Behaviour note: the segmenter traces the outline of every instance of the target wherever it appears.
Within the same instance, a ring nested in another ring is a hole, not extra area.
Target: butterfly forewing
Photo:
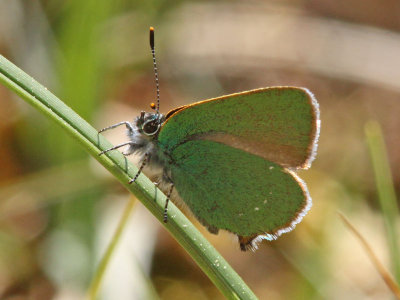
[[[178,146],[190,140],[209,140],[221,143],[249,152],[286,167],[299,168],[307,168],[311,162],[315,151],[319,128],[319,117],[318,104],[310,92],[304,88],[286,87],[273,87],[244,92],[198,102],[175,110],[167,115],[167,120],[161,129],[158,139],[161,147],[167,152],[171,152]]]

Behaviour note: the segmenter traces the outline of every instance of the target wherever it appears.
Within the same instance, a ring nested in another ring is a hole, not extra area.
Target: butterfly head
[[[147,113],[143,111],[142,111],[139,117],[136,118],[135,122],[138,129],[140,133],[151,138],[152,137],[156,137],[158,134],[162,124],[165,120],[165,118],[163,114],[157,113]]]

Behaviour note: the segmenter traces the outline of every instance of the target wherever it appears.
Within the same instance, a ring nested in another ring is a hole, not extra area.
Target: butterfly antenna
[[[154,28],[152,27],[150,27],[150,45],[152,54],[153,62],[153,66],[154,70],[156,87],[157,99],[157,104],[155,108],[155,109],[158,115],[159,113],[160,99],[159,80],[158,75],[158,71],[156,61],[154,42]]]

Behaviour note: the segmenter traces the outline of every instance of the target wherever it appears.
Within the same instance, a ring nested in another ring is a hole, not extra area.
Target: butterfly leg
[[[138,171],[134,177],[134,178],[129,181],[129,184],[131,184],[136,181],[138,177],[141,173],[143,169],[148,161],[149,157],[149,154],[147,153],[145,153],[144,157]]]
[[[165,204],[163,218],[164,223],[167,223],[168,221],[168,216],[167,214],[169,201],[174,187],[174,185],[175,184],[171,183],[171,186],[169,191],[167,195],[166,194],[167,198]]]
[[[104,132],[104,131],[115,128],[121,125],[125,125],[127,129],[128,129],[130,133],[134,131],[134,129],[132,125],[132,124],[127,121],[122,121],[124,122],[120,122],[105,128],[101,129],[98,133]]]
[[[128,142],[120,144],[108,149],[103,151],[99,153],[99,156],[104,154],[112,150],[114,150],[128,145],[132,145],[131,146],[135,144],[132,142]]]

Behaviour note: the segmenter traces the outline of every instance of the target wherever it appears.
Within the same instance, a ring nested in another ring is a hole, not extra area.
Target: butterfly
[[[166,200],[164,214],[164,222],[168,221],[168,204],[174,190],[194,215],[211,233],[216,234],[222,229],[237,235],[241,251],[257,249],[257,243],[264,239],[271,240],[277,239],[281,234],[291,231],[302,219],[310,209],[312,202],[306,185],[294,171],[298,169],[308,169],[315,158],[320,127],[319,108],[318,102],[308,89],[296,87],[271,87],[242,92],[202,101],[176,108],[164,115],[159,112],[159,87],[154,45],[154,29],[150,27],[150,43],[153,59],[157,92],[157,104],[151,103],[154,112],[143,112],[131,122],[124,121],[105,128],[101,132],[125,124],[128,133],[129,141],[106,150],[100,154],[125,146],[129,148],[122,154],[127,155],[135,153],[140,155],[140,169],[130,183],[135,181],[146,165],[159,170],[161,180],[166,186]]]

